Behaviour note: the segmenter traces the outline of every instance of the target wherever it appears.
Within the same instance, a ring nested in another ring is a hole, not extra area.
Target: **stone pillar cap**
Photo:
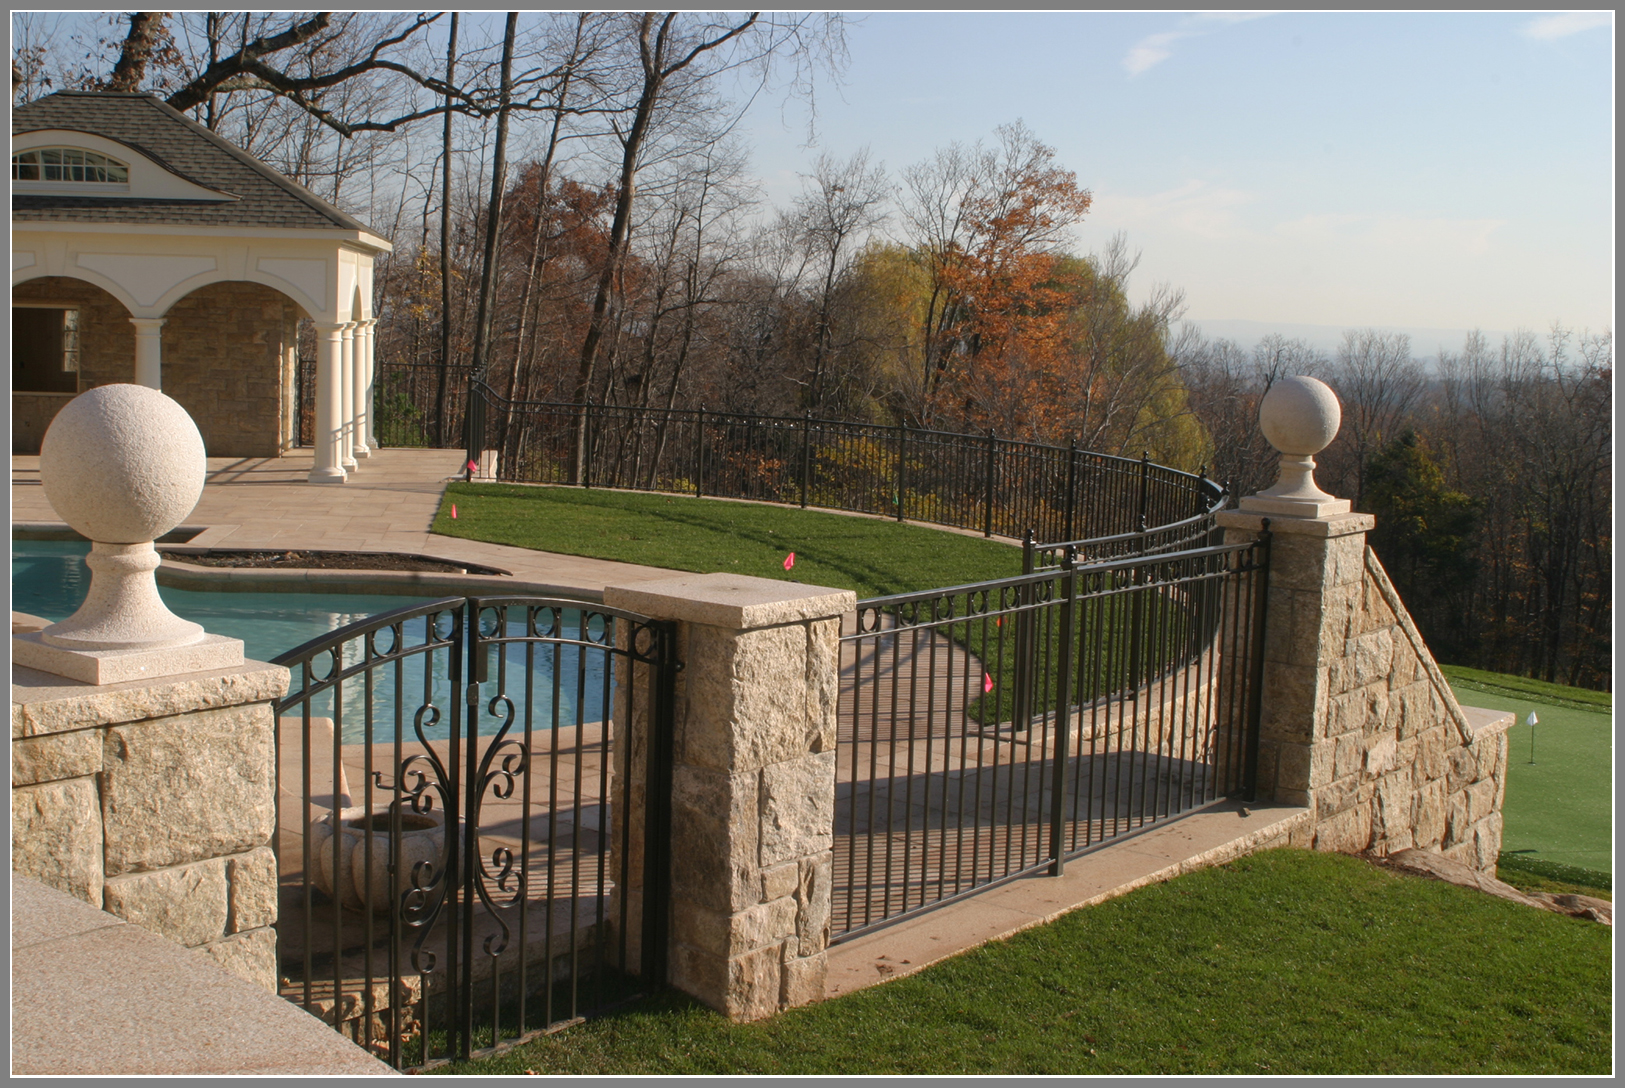
[[[684,575],[604,588],[605,605],[650,616],[739,630],[773,626],[839,616],[856,608],[856,594],[851,591],[737,574],[716,573]]]

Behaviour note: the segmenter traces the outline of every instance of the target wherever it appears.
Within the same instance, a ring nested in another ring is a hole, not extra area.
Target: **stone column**
[[[341,466],[348,471],[357,468],[355,450],[356,436],[356,370],[355,333],[358,323],[348,322],[342,325],[341,374]]]
[[[1505,773],[1505,728],[1511,716],[1461,708],[1365,537],[1375,522],[1313,484],[1313,456],[1335,436],[1341,414],[1330,389],[1313,379],[1298,377],[1277,382],[1260,407],[1264,434],[1282,454],[1280,482],[1217,517],[1232,541],[1271,529],[1259,754],[1258,789],[1278,802],[1307,806],[1313,818],[1306,844],[1318,849],[1383,854],[1412,848],[1438,851],[1483,871],[1493,872],[1500,845],[1500,806]]]
[[[134,383],[156,390],[161,390],[162,349],[161,330],[166,318],[135,318],[129,319],[136,330],[135,353],[135,374]]]
[[[342,392],[343,362],[342,323],[317,322],[317,363],[314,432],[314,466],[307,481],[313,483],[344,483],[347,476],[342,464],[343,397]]]
[[[840,615],[855,608],[856,597],[848,591],[743,576],[693,575],[605,588],[605,605],[678,622],[678,654],[685,666],[678,679],[673,774],[670,982],[736,1020],[752,1020],[823,998],[830,919]]]

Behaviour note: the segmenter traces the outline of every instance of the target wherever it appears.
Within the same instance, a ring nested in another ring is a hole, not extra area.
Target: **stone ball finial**
[[[40,455],[40,477],[49,503],[70,526],[93,542],[132,544],[152,541],[173,529],[195,509],[203,490],[207,467],[204,444],[195,422],[177,402],[157,390],[131,383],[96,387],[76,397],[56,415],[43,440]]]
[[[1350,503],[1321,490],[1314,481],[1315,456],[1335,439],[1342,418],[1336,394],[1323,382],[1307,376],[1292,376],[1275,382],[1260,403],[1260,423],[1263,433],[1280,455],[1277,482],[1273,487],[1242,499],[1238,507],[1243,511],[1295,517],[1318,518],[1349,513]]]
[[[1340,404],[1334,392],[1323,382],[1309,376],[1293,376],[1277,381],[1264,396],[1260,405],[1260,425],[1265,436],[1279,452],[1290,455],[1311,457],[1326,448],[1336,436],[1341,422]]]

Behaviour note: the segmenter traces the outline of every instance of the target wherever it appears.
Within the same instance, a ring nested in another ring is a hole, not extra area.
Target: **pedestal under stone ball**
[[[207,473],[203,440],[193,420],[177,402],[156,390],[130,383],[97,387],[76,397],[56,415],[42,442],[39,471],[46,496],[63,520],[91,541],[125,544],[153,541],[179,524],[197,505]]]
[[[1321,381],[1308,376],[1295,376],[1276,381],[1264,397],[1260,406],[1260,425],[1265,436],[1279,452],[1295,456],[1313,456],[1328,446],[1339,430],[1341,420],[1340,405],[1334,392]]]

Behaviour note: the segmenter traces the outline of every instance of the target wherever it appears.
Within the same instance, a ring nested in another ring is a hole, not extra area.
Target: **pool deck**
[[[434,535],[430,530],[447,483],[460,478],[461,451],[384,449],[363,460],[345,484],[311,484],[306,481],[314,459],[307,450],[276,458],[210,458],[202,498],[183,524],[204,529],[188,545],[217,548],[398,552],[461,561],[508,570],[516,581],[553,588],[601,592],[605,586],[672,576],[677,572],[659,568],[543,552]],[[38,455],[12,455],[12,525],[62,525],[62,519],[50,505],[40,480]]]

